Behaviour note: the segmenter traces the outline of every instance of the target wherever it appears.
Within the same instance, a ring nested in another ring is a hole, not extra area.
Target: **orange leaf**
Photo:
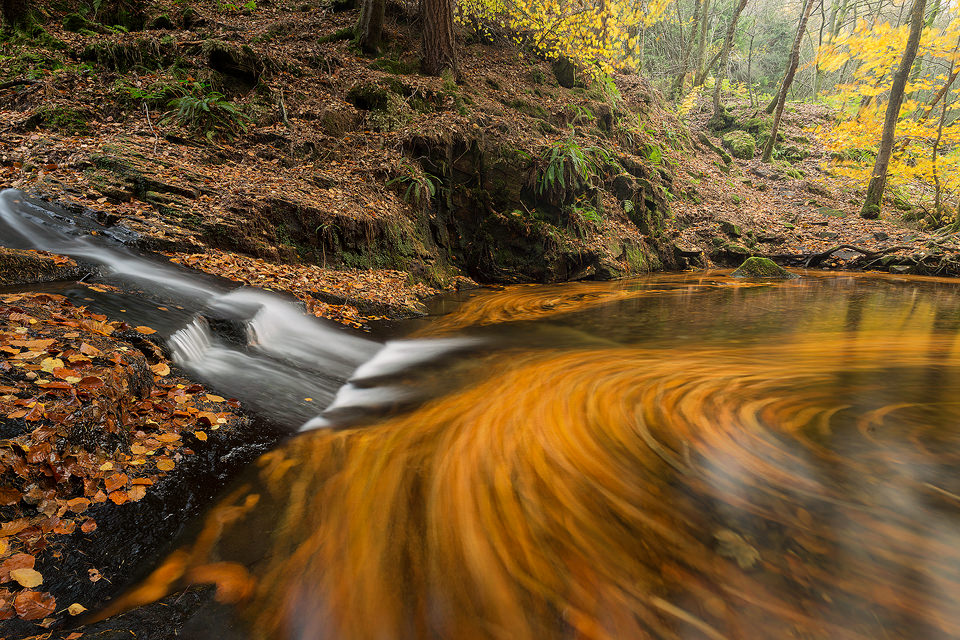
[[[75,513],[82,513],[88,509],[90,505],[90,500],[82,497],[78,497],[70,500],[67,503],[69,510]]]
[[[165,363],[160,363],[151,366],[151,370],[157,375],[162,377],[166,376],[170,374],[170,370],[169,366]]]
[[[19,617],[25,620],[34,620],[46,617],[54,613],[56,609],[56,602],[54,597],[48,593],[32,591],[27,590],[17,594],[14,600],[14,607]]]
[[[156,333],[156,330],[146,326],[138,326],[133,328],[138,332],[142,334],[149,335]]]
[[[129,479],[127,475],[123,473],[115,473],[105,478],[105,485],[108,492],[111,492],[126,486]]]

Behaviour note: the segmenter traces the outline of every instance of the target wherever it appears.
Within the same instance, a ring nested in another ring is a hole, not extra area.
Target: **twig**
[[[280,99],[279,103],[282,121],[288,129],[291,128],[290,122],[289,122],[285,105],[283,90],[281,87],[280,92]]]
[[[157,146],[159,142],[159,137],[153,125],[152,124],[147,104],[144,101],[143,105],[145,112],[147,122],[150,129],[154,137],[154,147],[153,152],[155,156],[157,152]]]

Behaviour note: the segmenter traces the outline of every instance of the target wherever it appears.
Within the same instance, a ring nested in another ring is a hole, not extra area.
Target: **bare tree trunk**
[[[677,99],[682,93],[685,77],[688,70],[691,52],[695,47],[697,39],[697,33],[700,19],[700,15],[703,8],[703,0],[695,0],[691,29],[688,43],[683,52],[680,70],[675,78],[671,93],[672,98]]]
[[[917,52],[923,25],[926,0],[914,0],[910,15],[910,31],[905,49],[892,84],[883,127],[881,140],[874,168],[869,182],[865,199],[861,212],[862,218],[875,219],[879,216],[895,134],[895,129],[903,99],[905,86]]]
[[[724,120],[724,110],[720,103],[721,86],[726,74],[726,69],[738,19],[748,1],[749,0],[740,0],[735,7],[726,34],[720,54],[720,63],[716,77],[716,82],[713,94],[713,104],[714,112],[711,120],[718,123]]]
[[[423,72],[429,75],[440,75],[447,70],[457,73],[458,67],[453,21],[453,0],[421,0],[421,9],[423,20]]]
[[[794,43],[775,106],[774,117],[769,139],[766,143],[762,157],[762,162],[770,162],[786,100],[787,94],[793,81],[799,62],[800,47],[802,36],[805,32],[807,23],[811,14],[815,0],[805,0],[805,4]]]
[[[753,109],[755,105],[755,102],[752,85],[752,58],[755,33],[751,33],[749,48],[748,59],[747,77],[749,101],[750,101],[750,108]]]
[[[799,52],[802,39],[809,16],[812,9],[812,0],[806,0],[800,23],[791,52],[787,70],[777,92],[765,110],[767,114],[772,114],[782,100],[785,101],[789,85],[787,79],[788,75],[791,83],[795,73],[799,58]]]
[[[709,24],[711,0],[703,0],[701,20],[699,27],[697,50],[694,66],[695,73],[694,82],[694,86],[699,86],[703,82],[705,74],[703,70],[704,59],[706,54],[706,46],[707,32]]]
[[[356,43],[363,52],[370,54],[378,54],[382,42],[386,0],[363,0],[360,18],[357,27]]]

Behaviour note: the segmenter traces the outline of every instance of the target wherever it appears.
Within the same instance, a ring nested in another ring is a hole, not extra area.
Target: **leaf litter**
[[[186,445],[206,442],[209,433],[234,423],[239,402],[209,393],[204,387],[172,375],[169,364],[155,353],[146,355],[119,337],[129,330],[145,336],[155,332],[151,327],[129,327],[75,305],[63,296],[42,293],[0,294],[0,461],[0,620],[15,618],[53,624],[59,615],[76,615],[84,610],[81,602],[58,608],[54,595],[41,589],[50,581],[36,569],[37,558],[46,553],[57,559],[64,538],[75,533],[96,534],[98,509],[143,500],[153,485],[195,452]],[[90,581],[103,578],[97,569],[91,569]]]

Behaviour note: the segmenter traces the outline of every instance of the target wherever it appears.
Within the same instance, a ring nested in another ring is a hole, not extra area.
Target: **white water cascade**
[[[0,192],[0,245],[57,252],[100,267],[106,280],[142,290],[151,300],[171,303],[195,316],[184,326],[169,332],[167,343],[174,363],[222,394],[239,398],[245,406],[288,428],[316,428],[333,424],[329,418],[317,417],[327,407],[327,413],[373,409],[409,401],[416,396],[410,387],[397,386],[394,380],[410,367],[421,366],[448,353],[475,345],[475,339],[389,341],[386,345],[356,335],[325,321],[306,315],[297,303],[266,291],[232,285],[158,259],[142,256],[126,246],[90,220],[78,220],[12,190]],[[235,329],[221,334],[215,326]]]

